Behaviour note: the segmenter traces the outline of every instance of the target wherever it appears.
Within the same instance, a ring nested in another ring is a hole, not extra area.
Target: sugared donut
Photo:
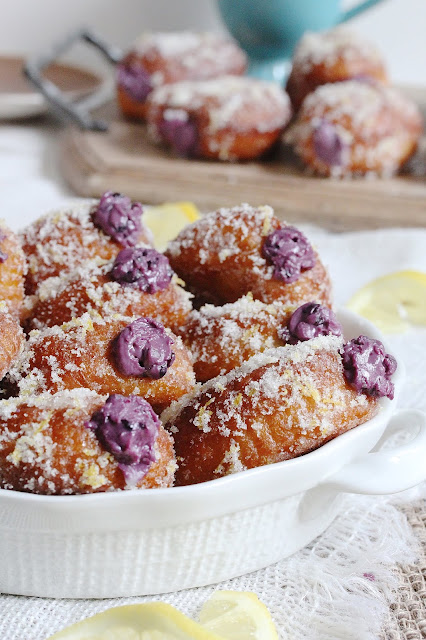
[[[24,298],[24,279],[26,271],[26,261],[18,238],[0,219],[0,312],[8,311],[18,315],[21,313],[21,309]]]
[[[293,145],[295,151],[309,168],[322,175],[343,176],[373,174],[390,175],[399,169],[415,150],[423,128],[421,116],[417,106],[394,89],[352,81],[320,86],[306,98],[295,122],[285,134],[285,141]]]
[[[209,381],[168,408],[161,416],[164,425],[173,434],[178,467],[175,483],[182,485],[204,482],[235,472],[296,457],[315,449],[336,436],[370,419],[378,410],[376,399],[380,396],[393,397],[393,386],[390,378],[396,367],[395,359],[384,352],[382,344],[362,336],[344,346],[342,337],[326,335],[293,345],[271,349],[253,357],[241,367]]]
[[[28,271],[26,283],[27,294],[34,294],[39,284],[50,277],[61,275],[80,266],[84,261],[96,259],[100,262],[114,258],[122,248],[134,246],[140,243],[151,244],[151,234],[142,222],[142,206],[138,203],[132,202],[129,197],[107,191],[100,200],[77,202],[70,206],[52,213],[37,220],[22,231],[23,248],[28,260]]]
[[[263,154],[278,140],[280,133],[291,117],[290,103],[287,95],[278,85],[253,78],[229,76],[201,82],[182,82],[157,88],[149,95],[147,117],[149,133],[154,140],[169,145],[179,156],[208,158],[222,160],[244,160],[256,158]]]
[[[134,319],[116,315],[105,318],[93,317],[87,313],[61,326],[56,326],[39,331],[35,330],[30,333],[25,349],[9,373],[10,380],[19,382],[21,393],[40,393],[46,391],[53,393],[66,389],[89,388],[101,394],[137,394],[147,399],[157,411],[191,390],[194,384],[194,377],[190,355],[180,339],[158,322],[145,318]]]
[[[24,342],[24,335],[21,327],[16,317],[13,315],[6,313],[0,312],[0,382],[10,368],[23,346]]]
[[[115,259],[99,267],[95,260],[87,263],[66,275],[47,279],[39,286],[36,300],[28,327],[38,329],[64,323],[82,315],[87,311],[95,311],[103,317],[118,313],[128,316],[147,316],[158,320],[168,327],[174,328],[183,324],[192,307],[189,294],[178,284],[178,278],[173,273],[167,258],[152,248],[139,246],[121,250]]]
[[[233,41],[219,34],[209,33],[178,32],[164,33],[145,33],[118,66],[117,84],[119,106],[126,116],[145,119],[146,113],[146,99],[155,87],[186,80],[203,80],[225,75],[243,74],[246,67],[246,55]]]
[[[252,356],[271,348],[290,344],[327,334],[342,335],[341,327],[331,310],[314,302],[307,303],[296,309],[278,304],[266,304],[247,295],[235,302],[221,306],[205,305],[198,311],[194,310],[180,330],[180,335],[192,354],[194,370],[197,381],[204,382],[216,376],[222,375],[241,365]]]
[[[70,391],[63,391],[54,395],[47,394],[9,399],[0,401],[0,488],[43,494],[80,494],[124,489],[165,487],[172,486],[176,466],[172,440],[147,402],[138,396],[99,396],[96,392],[85,389],[77,389]]]
[[[383,59],[374,45],[356,33],[345,28],[337,28],[326,32],[318,33],[309,32],[304,35],[297,46],[294,55],[291,72],[287,82],[286,89],[290,97],[293,107],[297,111],[300,107],[305,97],[320,85],[348,80],[356,80],[384,84],[388,82],[386,69]]]
[[[221,304],[234,301],[251,291],[254,298],[267,303],[277,302],[294,307],[313,300],[330,307],[331,284],[328,275],[318,256],[302,233],[295,228],[279,221],[270,206],[255,208],[245,204],[230,209],[220,209],[203,217],[183,230],[169,245],[166,253],[174,270],[196,296],[206,302]]]

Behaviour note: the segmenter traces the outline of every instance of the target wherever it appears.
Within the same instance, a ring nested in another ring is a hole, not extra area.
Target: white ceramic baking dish
[[[384,399],[380,401],[381,411],[375,418],[302,457],[236,474],[199,485],[175,488],[75,496],[40,496],[0,489],[0,592],[50,597],[95,598],[155,594],[213,583],[267,566],[293,553],[311,541],[329,525],[339,510],[339,493],[344,492],[386,494],[404,490],[426,479],[426,418],[421,412],[408,410],[395,412],[396,401]],[[339,314],[347,339],[363,334],[382,338],[372,325],[346,310]],[[369,453],[379,441],[389,440],[397,430],[413,430],[412,441],[388,450]],[[400,362],[395,378],[396,397],[401,387],[404,376]]]

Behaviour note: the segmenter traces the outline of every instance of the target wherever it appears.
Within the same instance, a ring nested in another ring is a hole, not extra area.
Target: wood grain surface
[[[359,179],[343,180],[315,177],[307,174],[288,150],[279,149],[262,161],[235,164],[198,160],[187,160],[174,157],[166,150],[155,146],[148,140],[144,125],[126,121],[119,116],[114,105],[107,105],[101,114],[110,121],[109,132],[103,133],[82,131],[74,127],[67,128],[64,133],[61,148],[61,165],[65,179],[80,196],[98,196],[107,190],[121,191],[143,202],[155,204],[167,201],[192,200],[203,212],[248,201],[252,205],[270,204],[280,217],[290,222],[305,222],[317,224],[332,230],[364,229],[388,226],[426,226],[426,175],[415,176],[407,170],[401,175],[388,179]],[[426,107],[426,89],[406,89],[425,111]],[[418,165],[425,167],[426,156],[418,160]],[[426,143],[422,152],[426,155]]]

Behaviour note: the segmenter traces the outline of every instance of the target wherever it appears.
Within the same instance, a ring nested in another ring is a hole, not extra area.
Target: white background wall
[[[217,30],[222,28],[214,0],[1,0],[0,53],[18,52],[27,53],[41,51],[74,27],[84,24],[94,27],[108,40],[126,48],[139,33],[146,29],[175,29],[192,28]],[[426,0],[386,0],[379,5],[352,21],[353,27],[374,40],[384,53],[394,81],[422,85],[426,85]],[[73,60],[97,65],[97,58],[87,53],[87,49],[78,48],[71,55]],[[353,5],[357,0],[345,0]],[[263,0],[251,0],[258,3]]]

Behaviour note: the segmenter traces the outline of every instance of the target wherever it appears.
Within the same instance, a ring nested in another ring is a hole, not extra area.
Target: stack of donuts
[[[0,246],[1,308],[0,488],[13,490],[62,495],[195,484],[231,473],[300,456],[370,419],[379,410],[378,397],[393,397],[392,375],[397,365],[379,341],[363,336],[346,342],[332,308],[330,279],[317,253],[301,231],[278,220],[269,206],[253,208],[247,204],[210,213],[184,229],[162,254],[155,250],[144,222],[142,205],[119,193],[106,192],[99,200],[81,202],[43,217],[26,227],[19,237],[1,226]]]
[[[166,146],[179,156],[227,161],[248,160],[261,157],[282,139],[285,144],[289,144],[308,169],[320,175],[339,177],[374,175],[387,176],[397,172],[415,151],[423,129],[422,119],[418,107],[395,89],[390,88],[385,63],[376,48],[353,32],[341,27],[322,33],[306,33],[296,48],[291,72],[285,90],[277,85],[242,75],[246,69],[246,56],[235,43],[215,34],[177,33],[154,33],[144,35],[119,64],[117,79],[118,101],[124,116],[147,121],[148,136],[155,142]]]

